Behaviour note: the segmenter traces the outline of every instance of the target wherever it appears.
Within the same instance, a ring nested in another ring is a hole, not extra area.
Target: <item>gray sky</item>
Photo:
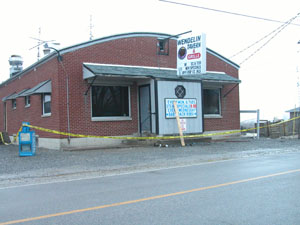
[[[0,53],[0,83],[9,78],[9,68],[8,59],[11,54],[20,54],[24,60],[24,68],[37,61],[37,48],[28,50],[38,43],[29,37],[39,37],[38,31],[41,26],[41,40],[55,40],[61,43],[61,48],[89,40],[90,34],[90,15],[92,15],[93,33],[94,39],[114,34],[143,31],[148,32],[160,32],[172,34],[176,34],[191,30],[206,33],[207,47],[230,59],[239,64],[258,49],[267,39],[232,59],[231,56],[260,39],[280,26],[278,23],[255,19],[168,3],[156,0],[103,0],[67,1],[59,0],[46,1],[28,0],[24,1],[17,0],[13,1],[2,1],[0,9],[1,32]],[[242,83],[240,87],[240,109],[261,109],[261,119],[272,119],[276,117],[282,117],[285,111],[299,105],[299,100],[297,90],[297,78],[300,73],[300,47],[297,43],[300,39],[300,26],[289,25],[252,57],[241,65],[240,76]],[[239,1],[235,0],[194,0],[173,0],[182,3],[271,19],[283,21],[287,21],[300,13],[300,2],[295,0],[278,1],[250,0]],[[292,22],[300,25],[300,16]]]

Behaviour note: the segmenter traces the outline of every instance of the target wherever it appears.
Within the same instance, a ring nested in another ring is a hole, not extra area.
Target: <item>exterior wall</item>
[[[82,68],[82,63],[87,62],[91,63],[112,64],[144,66],[170,68],[176,68],[176,61],[177,55],[176,40],[170,40],[170,46],[169,55],[157,55],[157,37],[150,36],[146,37],[142,33],[140,37],[135,36],[117,39],[113,39],[109,41],[100,43],[90,42],[87,46],[80,48],[80,44],[71,51],[67,49],[62,50],[64,69],[60,64],[55,57],[48,61],[36,66],[36,68],[24,73],[20,76],[6,82],[0,86],[0,99],[14,92],[18,92],[26,88],[30,88],[45,80],[52,79],[52,87],[51,116],[47,117],[42,117],[41,96],[37,95],[31,97],[31,107],[24,108],[24,98],[17,98],[17,108],[12,111],[11,100],[7,101],[7,117],[8,131],[9,135],[17,133],[22,121],[27,121],[34,125],[67,132],[67,93],[66,89],[67,75],[69,78],[69,99],[70,121],[70,132],[74,133],[98,135],[131,135],[138,132],[138,120],[137,85],[135,82],[131,87],[131,114],[132,120],[128,121],[111,121],[99,122],[91,121],[91,101],[90,90],[86,96],[83,94],[88,90],[89,84],[83,79]],[[214,119],[204,119],[204,131],[221,130],[230,130],[239,129],[239,90],[237,86],[226,98],[222,98],[222,118]],[[234,77],[238,78],[238,70],[231,65],[218,58],[214,54],[207,53],[207,70],[224,72]],[[37,131],[38,135],[43,138],[67,138],[64,136],[56,135],[43,132]],[[4,102],[0,103],[0,128],[4,131],[4,121],[3,108]],[[226,85],[221,91],[223,96],[234,85]]]
[[[240,130],[240,116],[239,109],[240,111],[239,102],[239,86],[237,86],[224,98],[223,96],[231,90],[236,84],[228,84],[223,86],[221,90],[221,110],[222,118],[204,118],[204,131],[231,130]],[[211,71],[224,72],[229,75],[238,79],[239,77],[237,69],[225,62],[211,54],[207,54],[207,71]]]
[[[12,109],[12,100],[6,100],[7,110],[7,130],[9,135],[16,134],[21,126],[23,121],[28,121],[32,124],[37,125],[42,125],[50,129],[59,129],[59,108],[58,101],[60,93],[58,89],[52,93],[52,113],[50,117],[42,117],[42,102],[41,95],[32,95],[30,98],[30,107],[25,108],[25,98],[21,97],[16,99],[17,104],[16,109]],[[22,76],[16,77],[0,87],[0,99],[14,92],[18,93],[26,88],[31,88],[43,81],[51,79],[52,81],[52,86],[60,86],[57,79],[58,67],[57,61],[58,60],[54,59],[42,65],[31,71],[27,74]],[[3,130],[5,129],[4,122],[4,102],[0,102],[0,129]],[[57,135],[53,135],[48,133],[38,132],[41,136],[46,137],[58,137]]]
[[[186,126],[187,130],[183,133],[202,133],[203,131],[202,105],[201,83],[188,82],[172,81],[158,81],[157,86],[158,84],[158,106],[159,110],[158,114],[159,118],[159,133],[164,135],[178,133],[178,127],[176,118],[166,118],[165,101],[166,98],[171,99],[177,99],[174,91],[177,85],[183,85],[186,90],[186,95],[183,99],[196,99],[197,103],[197,117],[193,118],[186,118]]]

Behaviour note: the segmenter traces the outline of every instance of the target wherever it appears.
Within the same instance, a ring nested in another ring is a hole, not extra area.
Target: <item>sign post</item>
[[[181,128],[180,117],[179,119],[179,114],[176,102],[175,101],[173,102],[176,116],[177,123],[180,137],[182,147],[186,146],[185,145],[184,139],[183,137],[183,133]]]

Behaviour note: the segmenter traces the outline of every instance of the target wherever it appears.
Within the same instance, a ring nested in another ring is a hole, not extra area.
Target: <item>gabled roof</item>
[[[147,78],[160,79],[183,80],[195,80],[209,82],[236,83],[240,83],[241,81],[225,73],[221,72],[208,72],[204,74],[188,75],[178,77],[176,69],[150,67],[132,66],[104,64],[87,63],[83,63],[83,78],[86,79],[97,76],[123,77],[132,78]]]

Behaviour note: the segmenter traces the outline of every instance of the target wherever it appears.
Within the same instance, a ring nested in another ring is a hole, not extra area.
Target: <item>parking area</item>
[[[238,138],[224,141],[196,143],[190,146],[182,147],[177,145],[165,147],[155,147],[151,146],[143,147],[132,147],[109,149],[101,149],[72,151],[54,150],[42,148],[37,148],[36,155],[28,157],[19,157],[17,145],[0,145],[0,188],[9,186],[69,180],[72,179],[83,179],[96,176],[104,176],[143,171],[197,164],[222,160],[230,160],[239,158],[283,153],[288,152],[299,152],[300,139],[274,139],[262,138],[258,140],[251,138]]]

